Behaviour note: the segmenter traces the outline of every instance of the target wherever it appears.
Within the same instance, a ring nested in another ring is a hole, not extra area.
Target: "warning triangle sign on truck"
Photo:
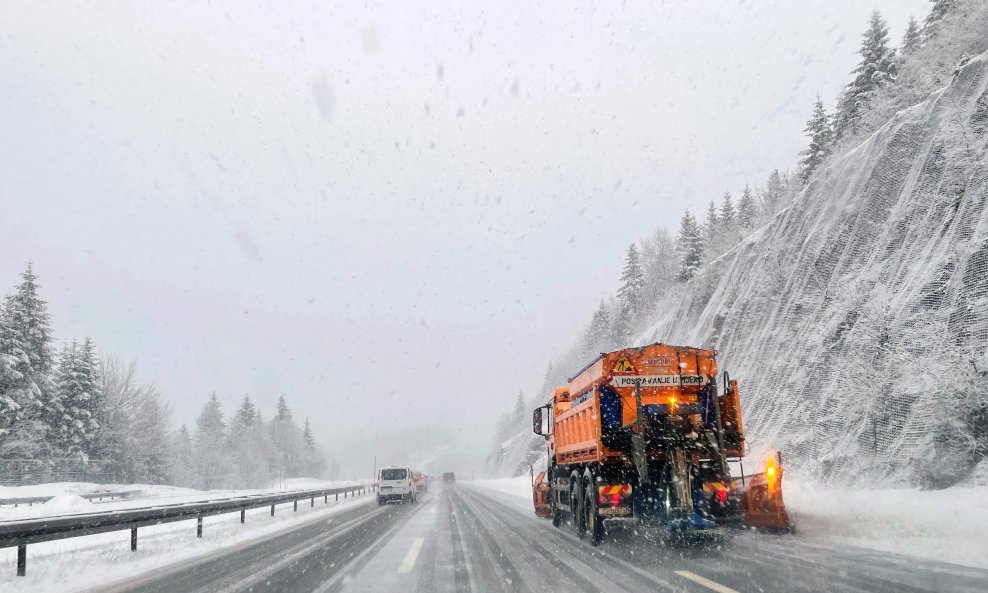
[[[612,374],[629,374],[633,375],[636,372],[633,366],[627,357],[623,356],[616,360],[612,369]]]

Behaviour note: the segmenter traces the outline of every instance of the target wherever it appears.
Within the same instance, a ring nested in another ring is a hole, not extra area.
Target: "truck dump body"
[[[703,395],[717,375],[716,351],[654,344],[641,348],[623,350],[602,355],[571,379],[568,388],[557,389],[554,395],[555,414],[553,427],[556,461],[561,464],[600,461],[608,457],[621,456],[622,452],[608,445],[606,436],[625,429],[633,429],[638,417],[638,404],[636,391],[640,391],[642,411],[646,416],[673,413],[681,415],[700,415],[709,421],[713,414],[713,399]],[[742,456],[743,436],[737,394],[735,389],[729,402],[721,407],[723,425],[735,427],[738,436],[726,445],[730,457]]]

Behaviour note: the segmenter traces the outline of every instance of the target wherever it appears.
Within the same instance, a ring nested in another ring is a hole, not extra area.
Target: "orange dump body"
[[[558,464],[598,461],[621,454],[608,450],[601,441],[602,425],[601,388],[616,394],[620,402],[620,427],[634,429],[637,415],[636,386],[640,386],[642,407],[663,406],[671,411],[697,417],[691,420],[699,423],[699,416],[692,413],[699,404],[700,392],[717,376],[716,351],[654,343],[646,347],[626,349],[602,355],[571,379],[568,387],[556,389],[553,396],[553,423],[550,446]],[[732,380],[733,393],[721,401],[722,421],[741,430],[741,421],[737,384]],[[730,456],[742,456],[742,446],[738,444],[728,450]]]

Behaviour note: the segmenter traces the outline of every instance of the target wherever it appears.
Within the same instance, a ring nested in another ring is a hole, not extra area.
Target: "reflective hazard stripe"
[[[617,485],[602,485],[598,487],[598,490],[601,495],[608,495],[619,494],[625,496],[631,494],[632,490],[632,486],[629,484],[621,484]]]

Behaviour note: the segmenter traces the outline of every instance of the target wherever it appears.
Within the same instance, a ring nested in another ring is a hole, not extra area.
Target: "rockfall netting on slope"
[[[985,455],[988,442],[988,89],[988,53],[964,65],[949,85],[919,105],[900,113],[859,146],[833,160],[786,210],[727,254],[706,266],[675,302],[662,304],[661,320],[638,340],[711,346],[721,351],[721,365],[741,380],[746,432],[754,453],[780,448],[788,452],[790,470],[812,477],[845,481],[918,482],[931,486],[945,486],[964,478]]]

